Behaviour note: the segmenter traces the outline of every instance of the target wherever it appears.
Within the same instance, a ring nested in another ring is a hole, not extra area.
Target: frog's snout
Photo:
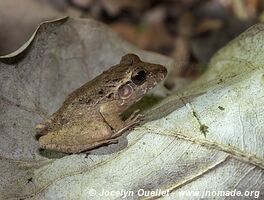
[[[41,123],[37,125],[36,126],[35,128],[37,133],[36,136],[38,138],[44,135],[47,135],[48,131],[48,125],[43,123]]]
[[[162,65],[160,70],[161,72],[161,80],[162,80],[166,77],[167,73],[167,69],[163,66]]]
[[[167,74],[167,70],[164,66],[160,65],[155,66],[157,67],[153,67],[153,76],[155,76],[157,81],[159,82],[163,80],[166,76]]]

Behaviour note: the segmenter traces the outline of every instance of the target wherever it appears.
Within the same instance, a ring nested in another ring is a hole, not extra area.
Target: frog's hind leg
[[[58,151],[68,153],[77,153],[92,149],[103,144],[108,142],[112,137],[113,133],[111,129],[105,122],[101,121],[93,121],[89,120],[85,121],[86,119],[79,119],[63,126],[58,130],[49,133],[40,137],[39,140],[40,147],[46,149]]]

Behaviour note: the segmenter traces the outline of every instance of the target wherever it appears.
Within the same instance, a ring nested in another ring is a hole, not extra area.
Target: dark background
[[[29,39],[40,22],[55,19],[67,15],[74,17],[88,18],[92,18],[102,22],[108,25],[123,38],[143,49],[160,53],[173,58],[181,64],[181,75],[190,78],[194,78],[206,70],[207,64],[210,58],[216,51],[253,24],[260,22],[264,20],[263,7],[264,9],[264,1],[260,0],[151,0],[23,0],[17,1],[1,0],[0,5],[0,24],[1,28],[0,39],[0,55],[5,55],[19,48],[23,43]]]

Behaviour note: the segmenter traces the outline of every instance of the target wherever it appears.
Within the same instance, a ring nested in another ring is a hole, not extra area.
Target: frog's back
[[[66,108],[78,106],[76,105],[81,104],[87,104],[87,106],[94,107],[98,104],[107,101],[111,100],[111,98],[115,98],[111,94],[112,90],[113,92],[117,85],[117,84],[121,79],[122,81],[122,75],[124,72],[124,67],[119,65],[115,65],[95,78],[85,84],[70,94],[64,102],[62,107],[60,108],[58,112],[63,112]]]

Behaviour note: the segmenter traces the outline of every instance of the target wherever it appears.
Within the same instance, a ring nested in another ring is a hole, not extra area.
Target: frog
[[[86,83],[68,95],[60,108],[45,121],[36,126],[40,149],[44,149],[72,154],[86,152],[95,148],[116,142],[116,138],[120,136],[125,132],[134,127],[142,118],[142,114],[137,110],[132,113],[128,118],[123,119],[122,114],[131,106],[137,102],[150,90],[163,80],[167,74],[167,69],[163,65],[145,62],[140,59],[136,54],[128,53],[122,57],[120,63],[111,67],[90,81]]]

